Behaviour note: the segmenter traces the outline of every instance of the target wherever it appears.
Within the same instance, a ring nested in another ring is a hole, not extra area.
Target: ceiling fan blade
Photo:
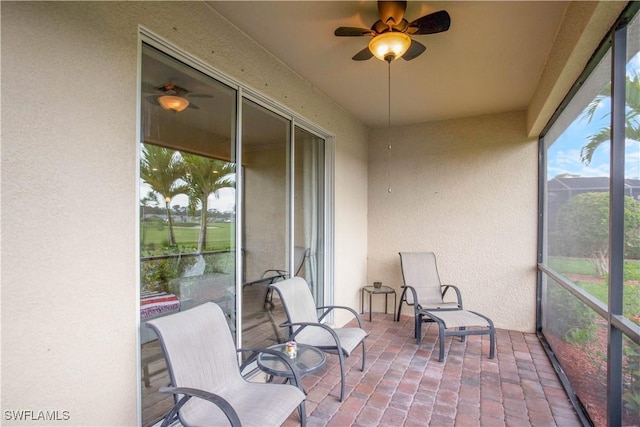
[[[407,1],[378,1],[378,8],[380,19],[383,23],[393,26],[399,24],[402,20],[404,16],[407,4]]]
[[[374,35],[373,31],[370,29],[350,27],[338,27],[334,32],[335,36],[343,37],[364,36],[370,35]]]
[[[411,44],[409,48],[402,57],[404,60],[408,61],[413,59],[422,54],[426,49],[424,45],[417,41],[412,39]]]
[[[448,30],[450,26],[450,17],[448,13],[443,10],[418,18],[410,23],[408,33],[417,35],[426,34],[431,34],[443,32]]]
[[[360,51],[355,55],[352,58],[352,60],[359,61],[367,60],[372,58],[374,54],[370,51],[368,47],[366,47]]]

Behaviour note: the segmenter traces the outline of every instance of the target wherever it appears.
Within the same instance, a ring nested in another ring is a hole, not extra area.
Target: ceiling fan
[[[156,92],[160,93],[146,97],[148,101],[154,103],[156,102],[165,109],[180,112],[187,108],[200,109],[196,105],[190,102],[186,97],[198,97],[209,98],[213,97],[212,95],[202,94],[195,94],[188,90],[175,84],[175,83],[171,81],[159,86],[149,88]]]
[[[400,57],[408,61],[414,59],[425,51],[426,47],[409,36],[414,35],[420,35],[440,33],[448,30],[450,26],[450,15],[444,10],[426,15],[409,22],[404,17],[407,1],[377,1],[380,19],[373,24],[370,29],[350,27],[339,27],[334,32],[334,36],[345,37],[369,36],[374,37],[367,47],[355,54],[352,59],[358,61],[367,60],[375,56],[385,61],[390,62]]]

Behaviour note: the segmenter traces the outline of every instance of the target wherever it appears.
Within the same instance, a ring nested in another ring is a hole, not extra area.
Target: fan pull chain
[[[388,117],[387,140],[388,145],[387,150],[387,164],[388,186],[388,193],[392,193],[391,182],[391,127],[391,61],[387,61],[388,63]]]

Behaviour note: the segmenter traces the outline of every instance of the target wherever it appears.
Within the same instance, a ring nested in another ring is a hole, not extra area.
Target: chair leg
[[[444,326],[441,321],[437,321],[438,326],[439,330],[439,362],[442,362],[444,359],[444,345],[445,335]]]
[[[305,401],[302,401],[299,406],[298,409],[300,420],[301,427],[305,427],[306,425],[306,408]]]
[[[403,301],[406,301],[406,294],[407,288],[404,288],[399,301],[396,319],[396,321],[399,321],[400,319],[402,305]]]
[[[493,326],[490,331],[490,353],[489,358],[492,359],[494,358],[495,354],[495,332],[493,328]]]
[[[417,314],[413,317],[415,317],[415,324],[414,329],[415,333],[415,337],[417,341],[417,345],[420,346],[421,342],[422,333],[421,330],[421,326],[423,321],[423,317],[422,314]]]
[[[485,316],[483,316],[487,321],[489,325],[490,345],[490,354],[488,358],[493,359],[495,355],[496,342],[495,335],[495,329],[492,320]]]
[[[345,384],[344,363],[344,356],[341,348],[338,348],[338,351],[337,351],[339,359],[341,378],[341,388],[340,397],[339,401],[342,402],[344,398],[345,390]]]
[[[366,354],[365,344],[365,340],[363,339],[361,343],[362,345],[362,366],[361,370],[363,371],[365,370]]]

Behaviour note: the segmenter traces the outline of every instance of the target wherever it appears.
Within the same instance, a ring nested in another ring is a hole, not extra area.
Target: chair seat
[[[437,323],[439,331],[439,361],[444,361],[444,339],[448,336],[460,336],[462,340],[468,335],[490,335],[490,353],[489,358],[493,360],[495,349],[495,332],[493,322],[487,317],[476,312],[461,309],[457,310],[441,310],[439,311],[419,310],[419,316],[426,316]],[[420,320],[418,324],[423,323]]]
[[[441,302],[435,301],[429,302],[420,302],[420,307],[421,305],[422,310],[439,310],[456,309],[456,310],[460,308],[458,302]]]
[[[465,310],[435,311],[423,310],[422,312],[434,320],[438,319],[442,322],[445,329],[464,327],[490,327],[489,321],[484,317],[470,311]]]
[[[218,394],[227,400],[237,412],[243,426],[253,426],[257,427],[281,425],[298,406],[297,402],[305,398],[302,391],[294,387],[283,387],[279,384],[245,383],[239,389],[230,388],[224,392],[218,391]],[[192,399],[188,404],[193,404],[184,420],[188,425],[205,426],[228,425],[229,421],[222,411],[217,407],[203,400]],[[269,395],[269,399],[264,399],[265,395]]]
[[[309,327],[297,336],[296,340],[301,343],[320,348],[327,348],[336,347],[335,339],[326,331],[319,328]],[[358,328],[334,328],[333,330],[339,338],[340,344],[346,356],[349,356],[367,336],[366,332],[362,329]]]

